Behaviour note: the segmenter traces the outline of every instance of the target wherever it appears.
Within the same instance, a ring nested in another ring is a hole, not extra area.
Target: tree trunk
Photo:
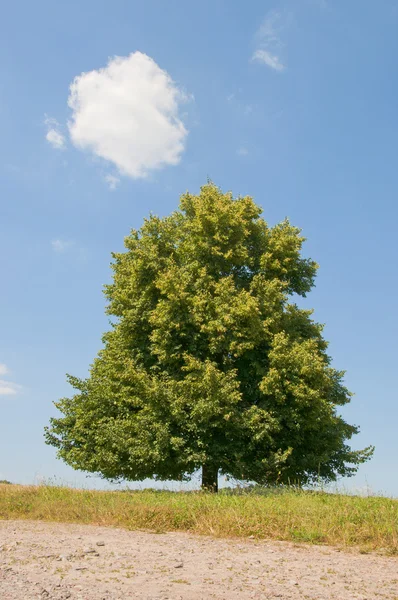
[[[214,493],[218,493],[218,468],[215,466],[207,464],[202,465],[202,490]]]

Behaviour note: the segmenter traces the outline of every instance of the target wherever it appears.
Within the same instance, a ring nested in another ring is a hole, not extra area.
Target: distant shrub
[[[6,480],[0,480],[0,484],[6,484],[11,485],[12,483],[10,481]]]

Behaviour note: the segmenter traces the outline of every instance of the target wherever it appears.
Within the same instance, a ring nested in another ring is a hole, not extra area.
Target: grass
[[[222,493],[215,495],[199,492],[173,492],[149,490],[139,491],[109,491],[77,490],[66,487],[46,485],[36,486],[0,485],[0,519],[24,519],[124,527],[131,530],[148,530],[153,532],[182,531],[218,537],[230,537],[283,540],[334,545],[341,548],[358,547],[362,552],[377,551],[393,555],[398,554],[398,500],[381,497],[362,497],[321,492],[311,492],[292,489],[277,492],[236,494]]]

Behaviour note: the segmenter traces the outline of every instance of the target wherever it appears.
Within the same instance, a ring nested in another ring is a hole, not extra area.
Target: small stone
[[[180,562],[176,564],[175,563],[174,568],[182,568],[183,566],[183,562]]]
[[[105,542],[103,541],[99,541],[95,543],[97,544],[95,545],[100,546],[105,546]]]
[[[97,551],[93,548],[85,548],[84,550],[83,548],[83,553],[86,554],[95,554]]]

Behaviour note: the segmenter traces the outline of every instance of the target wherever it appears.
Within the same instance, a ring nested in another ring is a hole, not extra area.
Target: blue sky
[[[341,482],[349,489],[369,487],[376,492],[398,496],[396,465],[398,453],[396,371],[398,327],[394,299],[398,291],[396,229],[398,115],[397,111],[398,3],[394,0],[350,0],[307,0],[284,2],[203,0],[199,3],[148,1],[16,2],[4,5],[0,25],[0,266],[1,277],[0,312],[0,477],[24,483],[47,477],[94,487],[100,483],[66,467],[44,443],[42,430],[55,410],[51,402],[69,393],[65,372],[84,377],[108,325],[102,288],[110,279],[111,252],[123,250],[123,238],[151,211],[164,216],[176,208],[181,192],[197,192],[208,177],[225,190],[251,195],[263,207],[265,219],[272,225],[288,216],[308,237],[304,252],[321,264],[316,287],[304,302],[325,326],[335,367],[347,370],[346,384],[356,395],[343,413],[349,422],[361,425],[361,434],[352,442],[355,448],[376,444],[375,456],[353,479]]]

